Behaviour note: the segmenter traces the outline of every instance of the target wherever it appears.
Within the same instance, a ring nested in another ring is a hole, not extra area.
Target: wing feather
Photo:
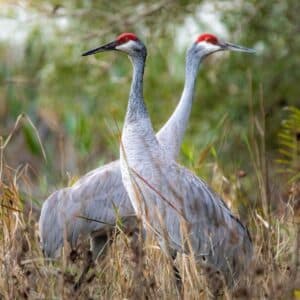
[[[137,177],[136,179],[144,197],[148,211],[143,213],[144,218],[146,218],[154,229],[163,237],[167,231],[168,241],[172,248],[182,252],[187,252],[186,241],[187,236],[183,234],[182,225],[187,228],[188,237],[192,250],[199,261],[204,257],[207,262],[227,275],[228,281],[238,275],[248,264],[252,256],[252,247],[251,238],[247,229],[236,216],[234,216],[223,200],[209,188],[205,182],[200,179],[190,171],[174,162],[169,164],[167,163],[159,170],[152,170],[153,175],[152,178],[153,182],[149,181],[149,185],[147,185]],[[159,194],[148,186],[160,187]],[[164,219],[164,225],[159,221]],[[172,209],[173,205],[176,209]]]
[[[122,183],[119,161],[115,161],[106,165],[96,169],[88,173],[80,179],[71,187],[59,190],[50,195],[43,205],[39,222],[42,247],[46,255],[52,257],[56,256],[58,250],[62,247],[65,234],[72,247],[75,247],[78,239],[80,235],[90,234],[95,231],[106,231],[114,224],[116,219],[116,213],[115,208],[117,208],[119,215],[123,217],[134,215],[134,211],[131,205],[124,187]],[[88,220],[99,220],[101,222],[91,221]]]

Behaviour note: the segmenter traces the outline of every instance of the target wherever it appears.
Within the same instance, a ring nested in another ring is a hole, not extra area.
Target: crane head
[[[221,51],[227,51],[225,50],[234,51],[252,53],[256,52],[254,49],[248,48],[238,45],[227,42],[225,42],[217,38],[214,34],[205,33],[200,35],[199,35],[194,44],[194,48],[195,47],[198,54],[204,57],[216,52]]]
[[[82,54],[82,56],[86,56],[98,53],[98,52],[111,51],[116,50],[114,51],[119,51],[124,52],[131,56],[146,52],[146,48],[145,46],[134,33],[126,33],[128,32],[120,34],[114,41],[113,41],[109,43],[91,50],[86,52]]]

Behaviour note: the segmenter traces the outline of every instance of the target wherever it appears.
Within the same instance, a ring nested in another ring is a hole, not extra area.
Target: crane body
[[[200,179],[191,172],[178,164],[168,156],[166,148],[162,147],[155,136],[143,97],[143,76],[147,52],[143,43],[135,36],[130,34],[125,41],[119,39],[89,52],[90,55],[98,52],[115,50],[124,52],[129,56],[133,66],[133,75],[120,147],[120,158],[122,179],[136,214],[143,221],[145,228],[155,233],[162,248],[168,255],[172,252],[192,253],[200,264],[202,263],[222,272],[229,287],[233,285],[235,281],[248,265],[252,257],[253,248],[251,238],[247,229],[232,213],[222,199],[218,196]],[[205,34],[200,36],[191,48],[192,54],[202,59],[215,52],[225,50],[253,52],[253,50],[239,46],[219,41],[214,35]]]
[[[110,163],[95,169],[89,172],[77,181],[73,186],[61,189],[56,191],[47,198],[43,205],[39,222],[39,228],[41,241],[41,245],[45,255],[49,257],[57,257],[63,244],[65,239],[69,242],[72,248],[75,248],[79,237],[89,235],[91,236],[91,246],[94,258],[100,253],[107,241],[107,234],[115,227],[117,215],[121,218],[125,225],[130,227],[134,226],[135,221],[134,219],[135,213],[122,182],[119,159]],[[190,52],[188,52],[186,58],[185,83],[181,98],[175,110],[165,125],[161,128],[157,134],[157,140],[166,151],[171,158],[176,159],[179,153],[184,134],[186,129],[192,106],[195,86],[200,64],[200,59],[192,61]]]

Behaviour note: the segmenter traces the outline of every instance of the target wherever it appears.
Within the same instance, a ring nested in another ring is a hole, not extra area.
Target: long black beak
[[[255,49],[247,48],[243,46],[238,45],[226,42],[221,46],[223,46],[225,50],[235,51],[239,52],[256,53],[256,50]]]
[[[114,42],[111,42],[102,46],[88,51],[83,53],[82,56],[86,56],[95,54],[99,52],[102,52],[116,50],[116,46],[118,45],[116,41],[112,41]]]

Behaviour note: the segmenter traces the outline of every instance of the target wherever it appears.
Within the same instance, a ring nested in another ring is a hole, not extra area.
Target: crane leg
[[[94,262],[93,258],[92,257],[92,253],[93,252],[89,251],[86,253],[86,257],[84,265],[83,270],[76,283],[74,284],[73,289],[75,292],[80,288],[82,284],[85,280],[87,274],[91,267],[93,266]]]
[[[175,262],[177,255],[177,251],[173,249],[170,248],[169,245],[168,241],[161,237],[159,237],[158,240],[160,247],[165,254],[168,258],[172,266],[174,279],[176,284],[177,289],[181,297],[182,295],[183,297],[183,288],[182,279],[179,271],[177,267],[176,266]]]
[[[172,259],[172,267],[175,280],[176,285],[180,296],[183,296],[183,288],[182,279],[179,271],[175,264],[175,260],[177,255],[177,253],[176,251],[172,251],[170,254]]]
[[[92,256],[94,261],[99,257],[105,255],[108,246],[111,242],[111,240],[107,234],[104,235],[94,236],[91,237],[91,246]]]
[[[103,234],[103,231],[101,235],[98,232],[98,236],[95,232],[91,237],[91,251],[88,251],[86,257],[85,263],[82,272],[74,286],[74,291],[77,291],[85,280],[86,276],[89,271],[94,265],[94,263],[98,257],[105,255],[107,247],[111,242],[111,240],[108,234],[108,233]]]

